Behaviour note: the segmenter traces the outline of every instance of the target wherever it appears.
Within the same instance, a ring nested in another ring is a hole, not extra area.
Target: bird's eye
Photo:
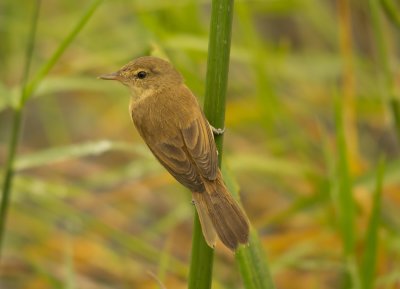
[[[137,77],[140,79],[144,79],[147,75],[148,74],[144,71],[140,71],[137,73]]]

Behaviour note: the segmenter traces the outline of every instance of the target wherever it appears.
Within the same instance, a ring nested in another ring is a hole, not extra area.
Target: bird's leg
[[[225,132],[225,128],[217,128],[213,127],[210,123],[208,123],[214,135],[221,135]],[[219,155],[218,148],[217,150],[217,155]]]
[[[225,128],[216,128],[214,127],[210,124],[209,124],[214,135],[221,135],[225,132]]]

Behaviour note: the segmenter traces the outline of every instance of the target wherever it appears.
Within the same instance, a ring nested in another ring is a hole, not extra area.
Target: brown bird
[[[98,78],[109,80],[117,80],[129,88],[132,95],[129,108],[133,122],[144,141],[161,164],[182,184],[192,191],[193,199],[201,224],[203,234],[208,245],[214,248],[216,241],[216,234],[229,249],[234,251],[239,243],[247,244],[249,234],[249,222],[244,212],[230,194],[225,185],[218,164],[217,150],[214,142],[213,129],[206,119],[194,95],[184,83],[183,79],[179,72],[168,62],[159,58],[146,56],[135,59],[114,73],[102,75]]]

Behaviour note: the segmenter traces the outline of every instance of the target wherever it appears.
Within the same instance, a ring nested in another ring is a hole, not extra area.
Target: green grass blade
[[[364,252],[361,265],[360,266],[360,276],[362,287],[363,289],[367,289],[374,288],[375,271],[377,259],[378,237],[378,231],[380,222],[381,202],[382,191],[383,183],[385,172],[385,162],[382,160],[379,165],[377,170],[376,181],[376,187],[373,196],[373,205],[371,214],[365,239],[365,245]]]
[[[226,92],[228,77],[230,53],[231,37],[233,10],[233,0],[213,0],[212,6],[209,41],[206,86],[204,104],[204,112],[211,125],[217,128],[224,128]],[[194,219],[194,227],[191,263],[188,289],[194,289],[211,288],[213,261],[213,250],[206,243],[203,236],[200,223],[196,211]],[[219,163],[221,163],[223,140],[223,136],[221,135],[215,138],[216,143],[219,154]]]
[[[338,180],[337,205],[338,218],[340,231],[343,243],[343,247],[344,255],[347,256],[352,255],[355,241],[354,230],[354,201],[352,195],[352,187],[347,154],[345,133],[344,129],[343,118],[342,103],[339,96],[336,96],[335,107],[335,120],[337,137],[336,137],[338,153],[337,176]]]
[[[338,228],[342,242],[343,249],[344,267],[342,286],[342,288],[352,288],[357,289],[358,281],[357,267],[354,258],[355,236],[355,228],[354,224],[355,212],[355,205],[352,194],[352,183],[350,175],[349,162],[347,154],[347,147],[344,124],[343,103],[341,96],[335,94],[335,114],[336,136],[336,143],[338,158],[335,170],[336,173],[332,183],[336,185],[332,192],[334,193],[334,203],[336,208]]]
[[[22,99],[22,104],[24,104],[31,96],[33,94],[40,83],[57,62],[62,55],[66,49],[73,41],[86,24],[103,0],[94,0],[83,15],[74,28],[66,37],[60,44],[48,61],[43,65],[37,74],[33,77],[32,81],[28,84]]]
[[[15,169],[19,170],[37,167],[71,159],[93,155],[99,155],[103,153],[122,146],[121,144],[115,143],[105,140],[100,141],[83,143],[75,145],[71,145],[51,148],[28,155],[17,158],[15,165]]]
[[[33,47],[39,13],[40,4],[40,0],[37,0],[31,27],[30,38],[27,49],[27,59],[25,64],[21,96],[14,112],[12,126],[11,134],[5,171],[1,204],[0,209],[0,257],[1,255],[1,249],[4,237],[4,233],[8,207],[11,191],[12,181],[14,173],[14,162],[21,128],[24,104],[35,91],[39,84],[58,60],[68,46],[75,38],[80,31],[81,31],[96,9],[103,0],[95,0],[72,31],[61,43],[55,52],[34,77],[32,81],[27,84],[27,79],[29,75],[29,69],[33,51]]]
[[[252,228],[250,232],[250,236],[249,245],[246,247],[241,247],[236,254],[236,259],[239,265],[240,272],[246,289],[268,289],[275,288],[272,278],[269,271],[265,255],[265,253],[262,248],[257,232]]]
[[[381,0],[380,2],[384,12],[385,12],[388,18],[396,27],[400,28],[400,20],[399,5],[394,3],[393,4],[393,0]]]
[[[275,288],[268,266],[267,258],[260,242],[259,236],[254,228],[250,229],[249,246],[240,246],[235,256],[246,289],[270,289]],[[224,177],[224,180],[227,186],[234,197],[239,201],[239,188],[229,170],[228,171],[224,165],[222,169]]]
[[[21,128],[22,116],[22,107],[18,105],[14,111],[10,140],[8,148],[8,153],[5,168],[5,172],[2,190],[2,195],[0,209],[0,259],[1,261],[2,247],[5,235],[5,228],[11,192],[12,186],[12,181],[14,173],[14,162]],[[37,0],[34,8],[32,20],[31,30],[29,34],[25,63],[22,81],[22,89],[20,98],[20,102],[23,97],[29,73],[36,33],[37,24],[39,16],[41,1]]]
[[[386,40],[384,36],[384,30],[382,26],[381,16],[381,12],[379,4],[377,0],[370,0],[368,1],[372,25],[373,32],[375,39],[374,43],[376,43],[377,47],[377,62],[379,66],[379,75],[382,81],[382,86],[384,99],[387,103],[391,111],[394,125],[398,139],[400,139],[400,101],[399,97],[395,94],[395,80],[391,70],[389,54]]]

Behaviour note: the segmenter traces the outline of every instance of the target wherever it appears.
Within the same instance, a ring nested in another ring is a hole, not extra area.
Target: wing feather
[[[162,140],[155,144],[148,144],[153,153],[164,167],[181,183],[193,191],[202,192],[204,189],[202,178],[210,180],[216,179],[218,166],[216,149],[211,130],[208,126],[208,123],[204,124],[205,119],[195,119],[185,128],[180,130],[180,133]]]
[[[204,116],[196,119],[188,126],[182,130],[182,135],[187,149],[190,156],[193,160],[201,175],[205,178],[209,180],[215,180],[217,175],[218,162],[217,159],[217,152],[212,132]]]
[[[176,94],[174,95],[167,93],[158,95],[152,98],[149,97],[137,102],[131,103],[131,115],[133,120],[141,135],[153,153],[163,166],[181,183],[190,189],[194,192],[200,192],[204,191],[203,180],[215,180],[217,176],[218,166],[217,150],[216,149],[212,132],[210,127],[195,97],[186,86],[182,86],[178,89],[174,89]],[[159,105],[161,96],[163,99],[163,105]]]

